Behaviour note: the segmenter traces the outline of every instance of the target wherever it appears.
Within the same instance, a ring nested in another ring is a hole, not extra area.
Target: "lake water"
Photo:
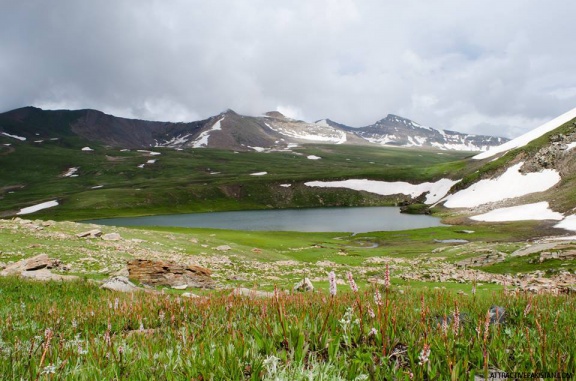
[[[397,207],[342,207],[338,208],[320,208],[221,212],[184,214],[118,218],[84,221],[84,222],[104,225],[123,226],[163,226],[213,228],[239,230],[270,231],[334,232],[346,232],[359,233],[375,231],[393,231],[438,226],[442,226],[439,218],[423,215],[402,214]]]

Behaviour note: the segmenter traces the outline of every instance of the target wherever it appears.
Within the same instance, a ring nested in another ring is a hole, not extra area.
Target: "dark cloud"
[[[0,0],[0,111],[32,104],[47,108],[94,108],[118,115],[148,119],[181,121],[205,118],[228,108],[254,116],[275,108],[310,121],[327,117],[354,126],[367,125],[392,112],[431,126],[468,132],[514,136],[576,106],[576,54],[572,48],[576,27],[573,19],[576,3],[563,0],[545,3],[535,0],[487,1],[474,3],[451,0],[400,2],[333,0],[278,2],[262,0],[168,1],[108,0],[88,2],[74,0],[40,1]]]

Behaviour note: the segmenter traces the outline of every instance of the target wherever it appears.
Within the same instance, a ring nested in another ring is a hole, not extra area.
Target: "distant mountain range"
[[[301,144],[313,143],[381,145],[403,147],[427,147],[445,150],[482,151],[507,142],[507,138],[467,134],[425,127],[408,119],[391,114],[371,125],[358,128],[348,126],[326,119],[311,123],[289,118],[275,111],[259,116],[244,116],[230,110],[204,120],[185,123],[157,122],[117,117],[94,110],[44,110],[33,107],[25,107],[0,114],[0,134],[33,141],[68,136],[78,136],[85,139],[116,147],[132,148],[168,147],[176,149],[208,147],[235,150],[276,151],[287,150]]]

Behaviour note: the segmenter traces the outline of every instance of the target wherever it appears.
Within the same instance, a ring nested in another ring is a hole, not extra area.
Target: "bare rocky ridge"
[[[193,265],[182,265],[177,263],[165,261],[157,261],[142,259],[136,259],[127,262],[129,277],[149,286],[167,286],[174,287],[185,286],[199,288],[214,288],[215,284],[211,277],[211,272],[209,269]]]
[[[0,131],[24,137],[30,140],[41,138],[53,138],[76,135],[89,141],[97,142],[115,147],[130,148],[167,147],[171,148],[204,147],[249,151],[278,150],[286,150],[298,144],[373,144],[406,147],[426,147],[453,150],[478,151],[500,144],[508,140],[503,138],[471,135],[450,131],[444,131],[422,126],[407,119],[391,115],[369,126],[355,128],[334,122],[328,119],[311,123],[288,118],[276,111],[269,112],[262,116],[255,117],[240,115],[230,110],[204,120],[185,123],[157,122],[123,118],[105,114],[96,110],[83,110],[71,111],[65,110],[47,111],[32,107],[26,107],[0,114]]]

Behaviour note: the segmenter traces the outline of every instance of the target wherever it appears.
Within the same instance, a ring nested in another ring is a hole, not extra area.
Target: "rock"
[[[44,267],[43,269],[31,271],[22,271],[19,275],[23,278],[40,281],[70,281],[79,280],[80,278],[76,276],[55,274],[48,269]]]
[[[99,288],[106,289],[113,291],[124,292],[133,292],[139,290],[139,287],[130,282],[128,278],[121,276],[115,276],[105,281]]]
[[[227,280],[238,281],[247,281],[247,278],[244,276],[235,274],[227,277]]]
[[[117,233],[109,233],[101,236],[102,240],[109,241],[118,241],[122,239],[122,237]]]
[[[164,261],[157,261],[141,259],[136,259],[127,262],[129,277],[149,286],[166,286],[170,287],[175,286],[186,285],[190,287],[203,288],[214,288],[215,284],[211,276],[211,272],[209,269],[193,265],[183,265],[172,262]]]
[[[216,246],[215,250],[222,251],[228,251],[232,249],[229,245],[221,245],[217,247]]]
[[[267,292],[244,288],[236,288],[231,292],[230,296],[244,296],[252,298],[271,298],[275,295],[274,294],[273,292]]]
[[[45,254],[40,254],[40,255],[22,260],[6,266],[0,273],[0,275],[4,276],[13,275],[19,275],[25,271],[34,271],[44,269],[50,269],[58,267],[60,265],[60,261],[55,259],[51,259]]]
[[[98,229],[93,229],[91,230],[76,234],[76,237],[81,238],[96,238],[102,236],[102,231]]]
[[[505,308],[500,306],[492,305],[489,311],[490,317],[490,324],[500,324],[505,322]]]
[[[198,239],[197,238],[194,238],[190,239],[190,242],[194,244],[197,244],[198,243]]]
[[[262,253],[262,250],[258,248],[253,248],[251,251],[254,253],[258,253],[258,254]]]
[[[184,290],[189,286],[186,284],[182,284],[184,285],[176,285],[172,286],[173,289],[180,290]]]
[[[181,294],[182,297],[191,298],[199,298],[201,297],[197,295],[189,292],[186,292]]]
[[[294,285],[293,290],[295,291],[304,292],[313,291],[314,287],[312,283],[309,278],[304,278],[303,280]]]

